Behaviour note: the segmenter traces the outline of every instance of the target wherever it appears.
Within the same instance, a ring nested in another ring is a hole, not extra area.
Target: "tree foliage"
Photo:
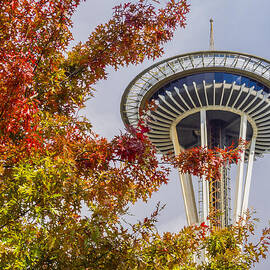
[[[199,147],[193,148],[186,150],[182,153],[176,157],[165,156],[163,157],[164,161],[169,162],[176,168],[177,168],[184,174],[188,173],[201,178],[204,176],[206,180],[210,181],[212,179],[220,179],[221,175],[221,171],[222,167],[233,164],[237,164],[241,157],[241,153],[248,147],[249,143],[240,139],[236,146],[233,142],[233,144],[223,149],[216,147],[213,149],[208,149],[205,147]]]
[[[132,133],[123,133],[109,141],[94,133],[88,120],[77,116],[78,111],[93,93],[93,84],[107,76],[106,67],[111,66],[117,69],[121,66],[140,63],[146,58],[154,59],[163,53],[162,46],[173,37],[173,33],[177,26],[183,27],[189,7],[185,0],[176,1],[171,0],[163,7],[156,1],[140,0],[115,6],[111,20],[93,30],[86,42],[75,45],[71,50],[67,50],[72,38],[72,17],[81,0],[2,0],[0,4],[0,23],[1,27],[0,44],[0,142],[0,269],[196,269],[193,254],[200,254],[201,249],[208,248],[209,263],[201,269],[214,269],[218,265],[227,265],[236,257],[247,267],[264,255],[268,245],[266,241],[270,231],[265,230],[259,243],[255,245],[247,241],[249,232],[253,232],[253,223],[248,219],[245,226],[239,225],[221,232],[207,233],[211,229],[204,225],[187,227],[175,234],[169,233],[161,235],[156,232],[155,225],[160,207],[149,217],[140,222],[127,226],[122,220],[130,205],[141,199],[145,201],[168,180],[168,167],[159,165],[155,150],[145,134],[147,130],[142,121]],[[167,161],[179,165],[181,158]],[[243,241],[244,253],[239,251]],[[233,240],[238,235],[239,243]],[[205,173],[200,167],[196,170]]]

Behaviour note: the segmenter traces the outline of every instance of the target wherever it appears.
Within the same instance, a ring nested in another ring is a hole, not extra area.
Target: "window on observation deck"
[[[188,85],[186,86],[192,85],[194,81],[197,84],[201,84],[204,80],[207,84],[213,82],[214,79],[216,83],[221,83],[224,81],[227,83],[231,83],[235,82],[237,85],[241,85],[245,83],[245,86],[250,88],[254,86],[254,89],[258,91],[262,90],[267,93],[270,93],[270,89],[262,84],[254,80],[244,76],[230,73],[222,72],[206,72],[204,73],[200,73],[180,78],[173,81],[169,83],[160,89],[156,92],[154,94],[151,98],[152,99],[156,99],[161,94],[165,94],[165,91],[170,91],[174,89],[174,87],[181,89],[183,85],[184,84]]]

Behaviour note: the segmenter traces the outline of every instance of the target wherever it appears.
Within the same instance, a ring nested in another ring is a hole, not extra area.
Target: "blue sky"
[[[179,54],[196,51],[207,50],[209,46],[209,18],[214,18],[214,29],[215,49],[243,52],[270,59],[270,23],[269,19],[270,1],[266,0],[190,0],[191,10],[188,15],[186,28],[177,30],[174,39],[169,43],[165,45],[165,54],[158,61]],[[121,97],[129,82],[140,72],[151,65],[154,61],[145,61],[143,64],[117,70],[108,69],[109,74],[108,79],[97,84],[95,97],[88,101],[86,108],[83,112],[91,121],[94,131],[105,137],[110,138],[124,129],[119,110]],[[162,231],[176,231],[186,224],[183,202],[181,196],[181,190],[177,174],[174,170],[171,175],[169,184],[162,187],[160,191],[154,195],[146,205],[140,202],[132,207],[135,220],[150,214],[154,209],[155,204],[159,201],[167,205],[160,218],[158,228]],[[254,165],[249,205],[257,211],[257,215],[261,220],[259,228],[266,226],[270,217],[270,177],[268,171],[270,164],[270,154],[257,160]],[[81,5],[74,17],[74,35],[75,41],[85,41],[90,33],[99,23],[103,23],[111,17],[112,7],[121,2],[108,0],[89,0]],[[270,258],[254,267],[258,270],[265,270],[270,269]],[[231,185],[234,189],[234,180]]]

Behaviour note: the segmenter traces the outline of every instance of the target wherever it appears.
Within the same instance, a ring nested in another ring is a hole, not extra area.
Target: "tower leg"
[[[241,214],[242,200],[243,179],[244,175],[244,162],[245,152],[244,150],[241,154],[237,169],[236,186],[235,194],[234,211],[234,224],[238,221]],[[248,116],[245,115],[241,116],[240,130],[239,135],[239,139],[246,140],[247,122],[247,117]]]
[[[181,174],[179,171],[180,180],[182,191],[185,208],[185,209],[188,225],[192,225],[193,224],[198,223],[198,216],[195,198],[194,190],[191,175],[187,174]],[[172,139],[174,146],[175,155],[179,155],[181,151],[181,150],[178,139],[176,128],[176,126],[173,126],[171,130]]]
[[[203,203],[203,220],[206,224],[207,222],[207,218],[209,214],[209,184],[203,175],[202,179]],[[201,146],[203,147],[207,147],[207,133],[206,114],[206,109],[205,111],[204,109],[200,111],[200,122],[201,140]]]
[[[244,217],[245,218],[248,205],[249,195],[250,191],[251,179],[252,172],[254,159],[255,149],[256,138],[254,136],[251,141],[249,156],[247,169],[245,185],[244,192],[242,210],[242,217]]]
[[[190,225],[198,223],[198,217],[196,204],[193,186],[192,179],[190,174],[183,174],[179,173],[181,185],[184,201],[186,214],[188,225]]]

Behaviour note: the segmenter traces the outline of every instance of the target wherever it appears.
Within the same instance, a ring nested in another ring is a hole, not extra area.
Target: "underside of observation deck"
[[[179,126],[179,133],[186,134],[185,136],[178,136],[184,149],[196,144],[195,140],[199,138],[197,127],[188,126],[184,128],[185,118],[196,121],[198,113],[202,107],[206,109],[208,118],[215,120],[212,116],[220,114],[219,119],[225,121],[227,126],[228,140],[236,138],[233,133],[238,133],[240,116],[246,113],[248,121],[248,129],[247,138],[257,136],[255,154],[258,156],[270,150],[270,101],[269,96],[270,90],[270,62],[264,59],[245,54],[221,51],[206,51],[177,56],[160,62],[145,70],[134,79],[127,88],[123,96],[121,104],[121,112],[124,123],[129,126],[137,126],[139,111],[149,100],[155,100],[158,105],[156,112],[152,113],[149,136],[150,139],[161,153],[167,153],[173,151],[173,145],[170,128],[173,123]],[[189,138],[190,142],[184,142],[185,138]]]

